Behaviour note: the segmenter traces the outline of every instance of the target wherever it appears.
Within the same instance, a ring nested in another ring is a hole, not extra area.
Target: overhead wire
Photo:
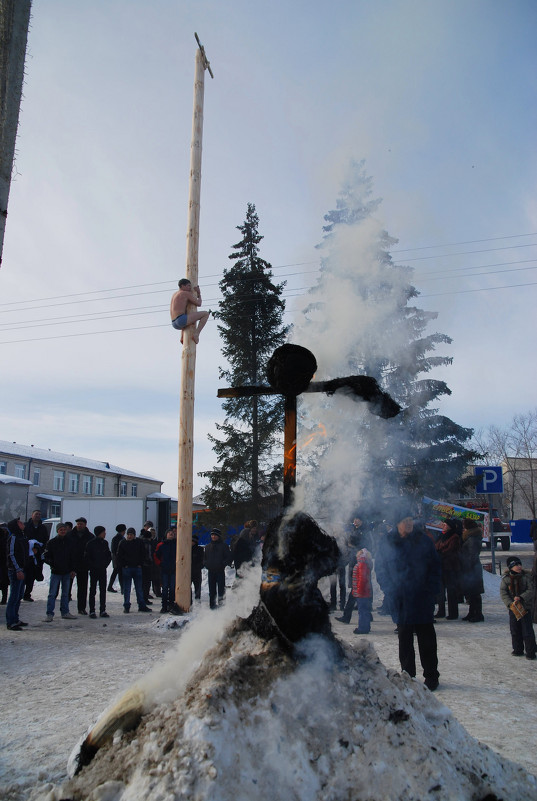
[[[54,307],[97,301],[109,301],[131,297],[169,292],[174,280],[170,279],[166,281],[136,284],[130,286],[53,296],[45,298],[2,304],[0,306],[20,305],[24,303],[45,302],[49,300],[65,300],[65,302],[16,309],[19,313]],[[86,322],[92,322],[110,319],[121,319],[125,317],[159,313],[166,308],[167,304],[150,305],[102,311],[86,312],[79,314],[64,316],[60,319],[52,317],[34,319],[27,321],[0,322],[0,328],[5,333],[28,328]],[[464,273],[464,277],[478,277],[503,273],[535,269],[535,266],[500,270],[487,270],[491,267],[503,267],[510,265],[533,263],[535,259],[519,260],[471,267],[445,267],[435,271],[438,275],[430,274],[416,274],[420,281],[435,280],[443,280],[453,277],[453,273]],[[427,294],[420,293],[420,297],[425,298],[451,294],[463,294],[483,291],[534,286],[534,282],[494,287],[482,287],[466,290],[459,289]],[[118,333],[124,331],[141,330],[149,328],[165,327],[168,323],[154,325],[67,334],[48,337],[39,337],[39,339],[55,339],[104,333]],[[69,301],[64,299],[92,295],[102,295],[108,292],[117,292],[123,290],[158,286],[167,285],[165,289],[153,289],[146,291]],[[531,244],[445,254],[415,259],[446,258],[457,256],[523,247],[536,246]],[[312,288],[307,286],[298,288],[292,287],[283,290],[284,300],[299,296]],[[510,236],[456,243],[451,245],[469,244],[537,235],[537,234],[522,234]],[[318,261],[310,261],[270,267],[273,270],[312,264],[320,265]],[[278,279],[319,272],[317,268],[285,274]],[[204,305],[213,305],[220,302],[221,298],[216,297],[204,301]],[[447,246],[431,246],[390,252],[401,252]],[[35,341],[35,339],[5,341],[0,344]],[[481,272],[468,273],[468,269],[481,270]],[[204,286],[218,286],[217,283]],[[4,310],[4,315],[12,310]],[[255,302],[256,298],[252,297],[251,302]],[[284,314],[290,314],[285,309]]]
[[[138,288],[174,284],[176,278],[163,281],[129,285],[104,289],[58,295],[21,301],[13,301],[5,303],[0,303],[0,308],[8,306],[17,306],[30,303],[46,303],[51,300],[58,300],[96,294],[100,294]],[[532,236],[537,236],[537,233],[522,234],[459,242],[442,245],[431,245],[414,248],[391,250],[390,253],[399,253],[469,244],[473,244],[491,241],[497,241]],[[517,248],[537,246],[537,242],[520,245],[510,245],[506,247],[467,251],[460,251],[455,253],[439,254],[423,257],[409,258],[404,261],[412,261],[448,258],[461,255],[469,255]],[[296,266],[304,266],[313,264],[320,265],[320,260],[300,262],[271,266],[271,270],[278,270]],[[315,272],[315,270],[284,274],[282,279],[309,272]],[[221,280],[221,273],[205,275],[204,280],[214,278]],[[130,293],[132,294],[112,296],[108,299],[127,297],[146,293]],[[205,284],[205,286],[217,286],[218,282]],[[153,292],[163,292],[169,290],[161,289]],[[88,299],[88,301],[103,299]]]

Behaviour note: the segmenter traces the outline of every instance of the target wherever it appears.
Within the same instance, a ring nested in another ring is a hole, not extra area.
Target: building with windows
[[[136,473],[108,463],[7,441],[0,440],[0,475],[10,476],[30,482],[27,487],[25,518],[26,520],[34,509],[40,509],[44,518],[60,517],[62,499],[86,500],[100,498],[128,498],[157,499],[162,500],[168,497],[161,493],[162,481]]]

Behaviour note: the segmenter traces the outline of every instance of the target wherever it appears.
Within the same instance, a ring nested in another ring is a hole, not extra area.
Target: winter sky
[[[501,425],[536,405],[535,310],[537,298],[537,50],[537,7],[532,0],[417,0],[256,2],[205,0],[92,0],[34,0],[17,149],[0,279],[0,338],[3,384],[0,438],[107,461],[165,480],[164,491],[176,496],[180,350],[178,334],[169,327],[168,300],[184,270],[196,30],[212,65],[214,81],[206,72],[199,272],[205,307],[217,307],[218,283],[250,201],[256,205],[262,236],[261,256],[273,265],[275,278],[288,281],[286,323],[292,323],[299,299],[315,281],[324,214],[333,207],[350,158],[363,159],[382,203],[376,215],[397,242],[393,261],[414,267],[420,306],[440,313],[431,330],[451,335],[453,364],[439,375],[454,392],[440,408],[462,426]],[[220,340],[213,320],[202,334],[196,366],[195,472],[215,464],[206,436],[222,418],[219,388]],[[195,476],[195,493],[204,483]]]

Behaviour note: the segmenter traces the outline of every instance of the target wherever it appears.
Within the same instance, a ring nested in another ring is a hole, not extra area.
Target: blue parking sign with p
[[[503,474],[501,466],[485,467],[481,467],[475,466],[475,473],[478,478],[478,481],[476,485],[476,494],[499,494],[503,493]]]

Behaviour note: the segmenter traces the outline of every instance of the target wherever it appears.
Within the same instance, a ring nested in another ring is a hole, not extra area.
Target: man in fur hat
[[[434,627],[434,616],[435,600],[441,586],[441,564],[434,545],[429,537],[414,524],[414,514],[410,504],[401,503],[390,513],[394,527],[386,536],[382,554],[382,572],[387,590],[390,595],[393,619],[396,623],[399,642],[399,656],[401,668],[411,676],[416,677],[416,664],[414,644],[414,633],[417,637],[420,659],[426,686],[433,692],[438,686],[439,680],[436,633]]]
[[[536,660],[536,641],[533,628],[531,612],[533,597],[533,584],[531,572],[523,569],[521,561],[518,557],[512,556],[507,559],[507,569],[502,578],[500,586],[500,596],[509,611],[509,620],[513,651],[512,656],[523,656],[525,650],[527,659]]]

